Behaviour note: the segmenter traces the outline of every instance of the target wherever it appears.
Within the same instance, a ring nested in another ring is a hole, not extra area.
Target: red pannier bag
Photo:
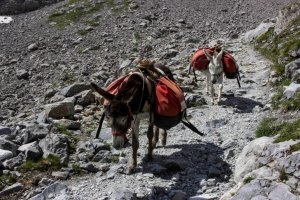
[[[119,91],[127,81],[129,77],[127,74],[126,76],[122,76],[120,77],[116,80],[109,84],[109,86],[107,86],[106,91],[107,91],[111,94],[115,95],[118,94]],[[108,105],[110,104],[108,100],[104,99],[103,105],[107,106]]]
[[[207,59],[203,50],[204,50],[211,55],[213,55],[214,49],[215,48],[199,48],[195,53],[192,58],[191,63],[190,63],[194,70],[204,70],[208,69],[208,66],[210,61]],[[237,78],[238,74],[238,67],[236,64],[235,60],[228,52],[224,51],[222,59],[224,71],[226,78],[230,79],[234,79]]]
[[[164,76],[157,80],[157,82],[155,88],[155,101],[154,120],[154,124],[160,128],[168,130],[169,129],[176,125],[181,121],[183,112],[185,111],[186,107],[186,105],[183,91],[182,90],[178,85],[168,78]]]

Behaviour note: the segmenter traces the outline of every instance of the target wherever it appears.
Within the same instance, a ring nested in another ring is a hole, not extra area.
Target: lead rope
[[[101,130],[105,115],[105,110],[104,112],[103,110],[102,115],[100,119],[96,134],[95,138],[97,139],[99,136]]]

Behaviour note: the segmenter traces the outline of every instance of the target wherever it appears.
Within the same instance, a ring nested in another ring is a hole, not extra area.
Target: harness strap
[[[186,111],[183,115],[182,119],[181,120],[182,123],[191,130],[201,136],[204,136],[204,133],[199,131],[187,118],[186,113]]]
[[[152,95],[151,90],[152,92],[152,87],[151,83],[147,77],[145,77],[145,76],[142,72],[138,71],[134,71],[136,72],[131,72],[129,73],[130,77],[132,75],[138,75],[143,81],[145,83],[149,93],[149,97],[150,96]]]

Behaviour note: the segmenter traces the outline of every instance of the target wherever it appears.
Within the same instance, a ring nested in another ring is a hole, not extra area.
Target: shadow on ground
[[[220,102],[220,105],[224,105],[229,107],[233,107],[236,108],[238,113],[251,113],[254,107],[258,106],[262,108],[263,106],[263,104],[257,101],[252,100],[252,99],[241,97],[236,97],[228,96],[225,101]]]
[[[227,181],[232,173],[229,164],[222,160],[223,150],[214,144],[201,142],[196,144],[182,144],[166,146],[161,148],[166,148],[173,152],[170,156],[154,154],[153,161],[149,162],[142,162],[143,169],[143,173],[153,173],[157,177],[167,180],[175,179],[175,184],[168,189],[154,186],[151,196],[148,196],[144,199],[158,199],[170,191],[179,190],[185,192],[188,197],[195,196],[201,187],[200,185],[201,181],[209,179],[215,179],[214,184],[221,182]],[[159,167],[166,168],[163,170]]]

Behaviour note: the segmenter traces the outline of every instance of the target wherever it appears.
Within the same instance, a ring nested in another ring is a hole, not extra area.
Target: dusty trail
[[[110,169],[107,173],[98,173],[94,175],[77,178],[64,182],[71,188],[69,199],[104,199],[108,196],[113,199],[122,194],[128,190],[136,194],[139,198],[148,199],[170,199],[175,195],[179,195],[185,192],[188,197],[199,195],[207,195],[211,197],[219,198],[224,192],[228,190],[234,185],[232,175],[235,165],[235,159],[245,145],[255,137],[255,130],[258,123],[263,116],[267,115],[269,109],[267,103],[270,91],[266,85],[269,75],[270,63],[264,59],[259,55],[249,46],[243,45],[239,39],[226,42],[227,50],[232,53],[240,65],[242,80],[242,87],[238,88],[236,80],[224,80],[224,95],[220,105],[207,105],[189,108],[188,114],[194,124],[206,133],[205,137],[201,137],[187,129],[181,124],[171,129],[168,134],[167,147],[159,147],[154,150],[154,160],[151,162],[141,162],[146,150],[146,125],[142,123],[139,154],[139,165],[137,173],[131,175],[127,175],[122,172],[126,165],[127,157],[130,151],[130,147],[114,153],[124,155],[120,160],[118,164],[112,165]],[[204,93],[204,80],[198,86],[193,88],[193,94]],[[210,98],[205,95],[200,95],[204,97],[208,103]],[[181,171],[176,171],[177,168],[181,168]],[[165,166],[173,166],[169,168]]]

